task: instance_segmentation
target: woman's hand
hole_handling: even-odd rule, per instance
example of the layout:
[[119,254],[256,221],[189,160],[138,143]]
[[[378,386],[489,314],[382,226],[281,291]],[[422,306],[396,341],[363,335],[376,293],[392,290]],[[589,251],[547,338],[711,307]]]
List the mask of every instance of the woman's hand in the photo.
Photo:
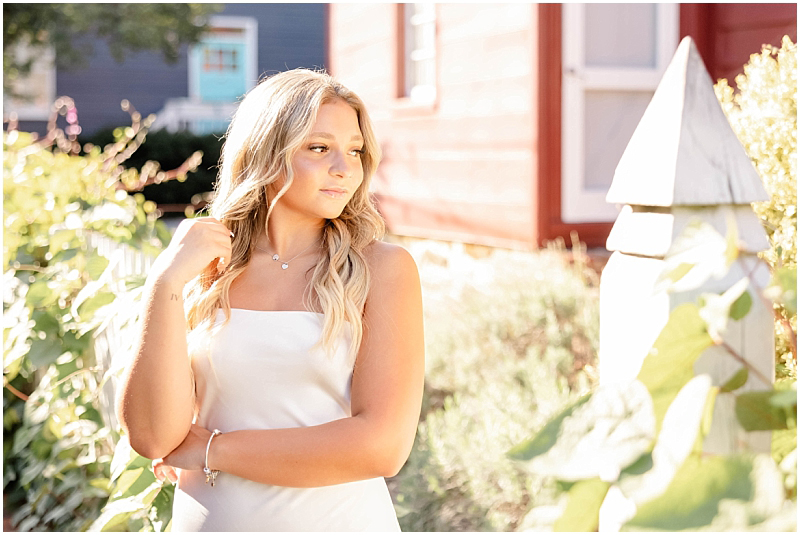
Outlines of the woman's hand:
[[169,245],[159,257],[156,263],[155,270],[171,278],[181,285],[185,285],[204,270],[210,268],[221,273],[230,261],[232,245],[232,232],[214,217],[202,217],[182,221],[178,227]]
[[168,464],[162,459],[155,459],[152,464],[152,469],[156,478],[160,481],[164,481],[167,477],[174,485],[178,480],[178,474],[176,469]]
[[[173,475],[175,467],[185,470],[202,470],[205,465],[205,454],[207,445],[212,432],[196,424],[192,424],[189,432],[183,442],[160,462],[159,468],[165,475],[169,475],[169,469],[172,469]],[[159,474],[156,471],[156,462],[153,466],[157,478]]]

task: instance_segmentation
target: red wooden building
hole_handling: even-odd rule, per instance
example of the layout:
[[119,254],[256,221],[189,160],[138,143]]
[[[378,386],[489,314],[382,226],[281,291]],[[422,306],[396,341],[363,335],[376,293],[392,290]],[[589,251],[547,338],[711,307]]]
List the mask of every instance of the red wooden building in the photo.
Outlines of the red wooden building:
[[618,210],[604,200],[617,163],[681,37],[692,35],[712,77],[733,79],[752,53],[759,52],[763,43],[778,45],[784,34],[796,41],[797,4],[385,4],[336,4],[328,7],[328,64],[330,72],[362,96],[371,112],[385,156],[375,183],[375,194],[392,233],[530,250],[561,235],[568,241],[571,230],[590,246],[603,246]]

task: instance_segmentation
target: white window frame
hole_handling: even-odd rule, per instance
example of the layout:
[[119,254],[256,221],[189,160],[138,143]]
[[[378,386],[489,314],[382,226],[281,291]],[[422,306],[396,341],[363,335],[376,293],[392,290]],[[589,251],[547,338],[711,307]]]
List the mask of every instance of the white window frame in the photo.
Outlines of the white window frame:
[[[414,102],[425,103],[433,102],[436,97],[436,80],[437,74],[436,63],[437,59],[436,54],[436,4],[432,4],[428,13],[410,15],[410,8],[414,3],[403,4],[404,30],[404,57],[405,61],[403,86],[404,90],[404,96]],[[415,48],[416,43],[414,42],[415,28],[424,24],[432,24],[434,28],[434,42],[431,48]],[[433,79],[426,83],[415,83],[414,75],[415,71],[414,65],[417,61],[432,61],[433,67]]]
[[605,201],[607,189],[588,189],[584,186],[585,166],[584,134],[585,92],[590,90],[651,91],[655,90],[677,47],[679,34],[679,4],[657,4],[655,67],[632,67],[628,68],[612,67],[589,67],[585,65],[584,50],[585,38],[584,31],[586,4],[562,4],[562,114],[561,219],[567,223],[602,222],[613,221],[618,216],[618,208]]
[[[258,24],[256,19],[252,17],[247,17],[220,15],[209,16],[208,24],[210,28],[243,29],[245,44],[245,57],[243,61],[246,89],[248,91],[254,87],[258,80],[257,52],[258,42]],[[188,62],[189,94],[190,99],[200,101],[199,75],[192,59]],[[200,45],[194,45],[188,56],[192,58],[195,47]]]
[[[38,86],[34,89],[40,92],[44,105],[40,106],[20,99],[10,98],[4,94],[3,103],[3,114],[6,121],[13,112],[19,121],[48,121],[52,111],[52,107],[56,98],[56,79],[55,52],[53,46],[34,47],[24,44],[19,44],[16,53],[18,61],[24,61],[34,55],[34,59],[31,69],[31,73],[37,72],[44,75],[45,82],[42,86]],[[17,90],[24,92],[27,79],[23,78],[17,85]]]

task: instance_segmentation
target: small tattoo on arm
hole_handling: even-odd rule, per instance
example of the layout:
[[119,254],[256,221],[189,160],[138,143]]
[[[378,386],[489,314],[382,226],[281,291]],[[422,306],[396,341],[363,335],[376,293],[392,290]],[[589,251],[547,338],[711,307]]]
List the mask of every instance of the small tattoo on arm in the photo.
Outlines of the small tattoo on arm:
[[170,300],[173,300],[178,301],[179,299],[179,298],[178,294],[172,293],[171,296]]

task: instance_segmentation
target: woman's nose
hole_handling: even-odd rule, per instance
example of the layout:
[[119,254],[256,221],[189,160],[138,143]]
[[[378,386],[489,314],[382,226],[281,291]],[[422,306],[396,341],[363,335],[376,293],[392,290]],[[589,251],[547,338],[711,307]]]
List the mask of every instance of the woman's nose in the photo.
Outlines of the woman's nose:
[[329,170],[330,174],[337,176],[346,177],[350,175],[351,171],[348,165],[345,154],[340,151],[333,151],[332,158]]

